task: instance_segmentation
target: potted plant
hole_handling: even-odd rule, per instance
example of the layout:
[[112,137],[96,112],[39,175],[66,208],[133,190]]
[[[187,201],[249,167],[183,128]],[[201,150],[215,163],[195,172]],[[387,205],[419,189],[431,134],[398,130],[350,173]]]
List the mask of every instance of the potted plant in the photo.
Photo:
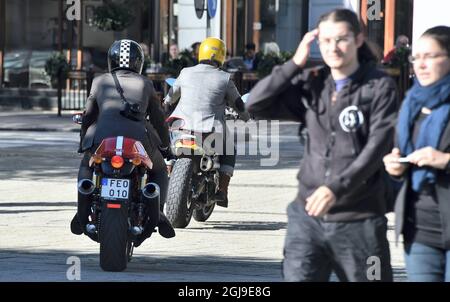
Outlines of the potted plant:
[[65,80],[67,77],[69,70],[70,72],[70,67],[68,63],[64,54],[60,53],[54,53],[52,56],[47,59],[45,66],[45,71],[51,78],[52,87],[56,88],[58,84],[58,79]]

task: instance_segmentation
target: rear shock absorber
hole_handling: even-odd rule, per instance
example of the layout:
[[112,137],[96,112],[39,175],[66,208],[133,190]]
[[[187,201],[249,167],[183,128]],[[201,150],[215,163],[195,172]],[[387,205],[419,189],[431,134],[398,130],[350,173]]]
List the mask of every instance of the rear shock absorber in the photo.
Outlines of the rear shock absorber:
[[100,187],[99,186],[100,178],[97,173],[96,170],[93,174],[92,180],[95,185],[95,189],[92,195],[91,216],[90,214],[91,220],[90,222],[86,227],[87,232],[92,234],[96,233],[99,229],[100,223],[100,215],[97,215],[99,212],[98,202],[99,194]]

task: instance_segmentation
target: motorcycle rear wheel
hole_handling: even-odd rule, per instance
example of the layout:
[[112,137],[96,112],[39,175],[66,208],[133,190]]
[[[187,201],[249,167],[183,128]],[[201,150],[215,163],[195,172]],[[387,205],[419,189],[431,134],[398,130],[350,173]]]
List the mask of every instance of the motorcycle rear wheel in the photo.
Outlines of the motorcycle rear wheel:
[[127,266],[128,260],[127,246],[128,244],[128,224],[127,220],[126,209],[109,209],[103,206],[101,217],[99,234],[100,250],[100,265],[103,270],[117,272],[125,270]]

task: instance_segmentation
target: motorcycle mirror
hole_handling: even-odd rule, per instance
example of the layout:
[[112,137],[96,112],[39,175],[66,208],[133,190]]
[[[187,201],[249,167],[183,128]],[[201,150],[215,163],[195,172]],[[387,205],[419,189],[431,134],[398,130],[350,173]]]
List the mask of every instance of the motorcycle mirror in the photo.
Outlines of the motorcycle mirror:
[[244,94],[241,98],[244,103],[246,103],[250,94],[249,93],[245,93],[247,94]]
[[165,81],[171,88],[174,84],[176,80],[175,78],[167,78]]
[[73,122],[80,125],[82,124],[82,120],[83,114],[81,113],[76,113],[78,114],[74,114],[72,117]]

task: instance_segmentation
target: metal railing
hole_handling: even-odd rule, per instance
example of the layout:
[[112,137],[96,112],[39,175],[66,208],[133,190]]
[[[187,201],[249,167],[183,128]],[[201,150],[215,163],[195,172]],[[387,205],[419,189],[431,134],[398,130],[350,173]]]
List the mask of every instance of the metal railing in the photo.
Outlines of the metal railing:
[[68,110],[83,110],[85,107],[86,101],[89,94],[92,82],[93,77],[93,73],[80,70],[75,70],[68,73],[67,79],[60,79],[58,83],[58,115],[61,115],[61,111]]

